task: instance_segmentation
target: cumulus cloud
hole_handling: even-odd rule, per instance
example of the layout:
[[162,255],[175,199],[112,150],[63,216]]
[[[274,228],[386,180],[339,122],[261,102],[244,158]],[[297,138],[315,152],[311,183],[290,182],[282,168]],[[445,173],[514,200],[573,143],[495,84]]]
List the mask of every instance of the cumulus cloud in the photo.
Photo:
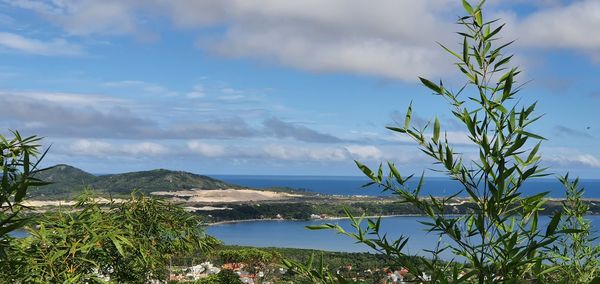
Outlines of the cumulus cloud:
[[223,156],[227,153],[224,146],[221,145],[204,143],[199,141],[188,141],[187,146],[193,153],[198,154],[202,156],[209,157],[219,157]]
[[[83,0],[52,1],[16,0],[5,3],[36,12],[71,35],[132,35],[136,37],[147,37],[152,27],[147,27],[149,19],[165,17],[180,28],[199,28],[218,27],[223,29],[223,34],[199,39],[198,45],[223,56],[253,58],[302,69],[320,72],[343,72],[414,81],[415,74],[429,76],[443,74],[450,66],[447,56],[433,43],[439,41],[454,47],[456,41],[452,36],[454,18],[461,13],[459,1],[441,0],[404,1],[384,0],[375,3],[359,0],[334,0],[325,2],[317,0],[298,1],[290,0],[271,0],[267,1],[249,0],[196,1],[192,0],[176,1],[154,0],[149,1]],[[591,35],[596,34],[595,27],[600,26],[600,2],[594,0],[572,1],[539,0],[535,1],[514,1],[492,4],[490,13],[508,22],[506,38],[518,38],[520,47],[567,48],[581,50],[600,60],[600,39]],[[524,2],[533,6],[532,12],[518,14],[510,10],[512,4]]]
[[571,149],[559,148],[552,151],[546,151],[547,153],[544,157],[544,161],[552,163],[561,166],[573,167],[574,166],[588,168],[600,168],[600,158],[592,154],[588,153],[584,153]]
[[517,37],[519,46],[542,48],[564,48],[582,51],[600,59],[600,38],[592,35],[597,34],[597,27],[600,26],[600,2],[593,0],[584,0],[582,1],[570,1],[562,5],[556,4],[535,11],[523,17],[519,17],[513,12],[503,12],[499,15],[506,21],[508,21],[507,29],[512,32],[511,36]]
[[350,145],[345,147],[345,148],[350,154],[353,158],[360,160],[372,159],[375,160],[381,159],[383,156],[383,154],[381,150],[375,146],[371,145]]
[[448,7],[455,8],[459,7],[455,1],[443,0],[403,1],[385,0],[374,3],[358,0],[310,1],[266,1],[244,0],[202,1],[165,1],[161,0],[147,1],[56,1],[52,2],[17,0],[8,4],[37,12],[49,21],[73,35],[139,35],[148,32],[144,19],[165,15],[177,26],[187,28],[222,26],[226,32],[220,38],[200,39],[198,45],[221,55],[231,57],[249,57],[308,70],[328,72],[348,72],[414,81],[416,74],[428,75],[443,72],[445,60],[443,55],[434,43],[434,39],[444,41],[451,31],[451,23],[456,15],[447,13]]
[[4,32],[0,32],[0,47],[10,50],[24,53],[48,56],[77,56],[85,54],[83,47],[76,44],[70,43],[63,39],[57,38],[45,41],[37,39],[28,38],[18,34]]
[[316,148],[315,147],[289,146],[274,144],[270,144],[263,147],[262,150],[265,156],[269,158],[280,160],[328,161],[341,161],[347,159],[347,153],[343,148],[337,147],[328,147],[324,148],[320,147]]
[[67,149],[67,153],[75,155],[86,155],[99,156],[109,154],[113,152],[113,146],[109,143],[101,141],[92,140],[86,139],[78,139],[71,144]]

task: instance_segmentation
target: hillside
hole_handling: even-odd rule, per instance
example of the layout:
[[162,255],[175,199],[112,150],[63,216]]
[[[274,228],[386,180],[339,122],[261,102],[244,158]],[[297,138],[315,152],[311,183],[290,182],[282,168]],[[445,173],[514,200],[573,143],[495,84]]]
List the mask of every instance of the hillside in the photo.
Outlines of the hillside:
[[32,198],[57,199],[72,198],[82,191],[86,186],[91,188],[99,193],[103,195],[125,195],[130,193],[134,189],[138,189],[144,192],[185,190],[192,189],[199,189],[208,190],[232,188],[239,188],[239,186],[228,184],[219,180],[205,176],[182,171],[174,171],[162,169],[97,176],[74,167],[68,165],[60,164],[38,174],[36,177],[42,180],[52,182],[52,184],[43,187],[33,188],[28,192]]
[[92,184],[93,188],[114,193],[128,193],[133,189],[139,189],[145,192],[164,191],[170,191],[192,189],[203,189],[208,190],[232,188],[238,187],[226,183],[222,181],[205,176],[182,171],[173,171],[162,169],[134,172],[101,176]]

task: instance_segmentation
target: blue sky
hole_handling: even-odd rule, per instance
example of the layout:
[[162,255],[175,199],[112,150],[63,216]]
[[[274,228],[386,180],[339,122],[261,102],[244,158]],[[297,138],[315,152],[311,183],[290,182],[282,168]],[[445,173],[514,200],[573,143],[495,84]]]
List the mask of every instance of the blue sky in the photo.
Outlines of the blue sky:
[[[407,105],[413,100],[416,121],[426,121],[437,115],[457,148],[468,155],[475,149],[467,143],[465,130],[452,120],[446,104],[417,83],[418,76],[446,80],[448,85],[459,86],[460,80],[451,66],[451,59],[436,46],[436,40],[454,48],[460,40],[452,34],[460,28],[453,22],[462,13],[460,1],[440,0],[408,1],[313,0],[133,1],[0,1],[0,129],[5,136],[9,128],[44,136],[46,145],[52,145],[46,164],[68,163],[98,174],[158,168],[179,169],[208,174],[265,174],[360,175],[352,160],[357,159],[372,165],[385,160],[395,161],[403,171],[418,172],[432,165],[408,140],[384,129],[402,117]],[[595,35],[600,27],[600,1],[488,1],[487,12],[490,18],[500,17],[507,25],[503,38],[518,40],[510,51],[516,54],[513,63],[524,70],[521,81],[532,80],[521,93],[523,104],[538,100],[538,112],[546,114],[533,129],[550,140],[543,144],[544,163],[556,173],[570,171],[583,177],[600,178],[600,117],[597,113],[600,102],[600,38]]]

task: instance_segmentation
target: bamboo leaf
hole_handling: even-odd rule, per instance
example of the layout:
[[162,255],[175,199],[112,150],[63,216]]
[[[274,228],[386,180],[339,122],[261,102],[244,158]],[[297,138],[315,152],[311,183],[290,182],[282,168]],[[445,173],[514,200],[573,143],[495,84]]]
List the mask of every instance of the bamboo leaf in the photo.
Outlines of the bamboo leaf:
[[438,118],[436,117],[434,124],[433,136],[433,140],[436,144],[438,142],[440,131],[440,124]]

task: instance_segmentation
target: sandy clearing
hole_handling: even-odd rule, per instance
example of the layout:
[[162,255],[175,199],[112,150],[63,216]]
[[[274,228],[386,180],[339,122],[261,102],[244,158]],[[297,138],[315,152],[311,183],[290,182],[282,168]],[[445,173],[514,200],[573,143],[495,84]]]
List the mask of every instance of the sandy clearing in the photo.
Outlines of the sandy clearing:
[[301,195],[281,192],[275,192],[246,189],[225,189],[223,190],[191,190],[167,192],[154,192],[153,195],[162,196],[172,196],[177,198],[186,197],[188,198],[187,202],[206,203],[229,203],[238,202],[261,201],[282,200],[291,199],[302,196]]

